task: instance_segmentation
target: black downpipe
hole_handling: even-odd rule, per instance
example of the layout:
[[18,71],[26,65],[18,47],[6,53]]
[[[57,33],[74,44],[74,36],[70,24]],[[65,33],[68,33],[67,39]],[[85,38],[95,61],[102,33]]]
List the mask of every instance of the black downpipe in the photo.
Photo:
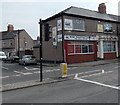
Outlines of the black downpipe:
[[62,54],[63,62],[62,60],[63,64],[65,62],[64,59],[64,19],[62,14]]

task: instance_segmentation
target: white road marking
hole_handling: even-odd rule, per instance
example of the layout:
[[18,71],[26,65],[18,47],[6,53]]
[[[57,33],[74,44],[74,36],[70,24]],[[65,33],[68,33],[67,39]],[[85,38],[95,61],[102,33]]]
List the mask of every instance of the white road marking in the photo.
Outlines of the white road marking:
[[85,72],[77,73],[79,74],[84,74],[96,72],[101,72],[101,70],[94,70]]
[[89,75],[81,76],[80,78],[90,77],[99,75],[105,73],[103,74],[114,72],[112,71],[104,72],[102,71],[101,73],[97,73]]
[[11,75],[14,77],[21,76],[21,74],[17,74],[19,75]]
[[90,83],[102,86],[111,88],[115,89],[120,90],[120,87],[118,87],[110,85],[105,84],[98,82],[87,80],[79,78],[73,78],[75,79],[89,83]]
[[117,67],[113,67],[116,69],[118,69],[120,66],[115,66]]
[[8,78],[10,77],[8,76],[3,76],[5,77],[0,77],[1,79]]
[[[76,74],[74,78],[74,79],[79,80],[85,82],[94,84],[102,86],[111,88],[115,89],[120,90],[120,87],[113,86],[111,85],[105,84],[98,82],[93,81],[80,78],[78,78],[78,74]],[[103,72],[106,73],[110,73],[114,71],[109,71],[107,72]],[[95,75],[96,74],[94,74],[86,76],[87,77]],[[97,75],[101,73],[97,73],[96,75]],[[83,76],[82,75],[82,77],[83,77]],[[84,75],[84,77],[85,77],[85,76]]]
[[3,69],[8,70],[8,68],[4,67],[1,68]]
[[25,73],[23,72],[15,71],[13,72],[25,75],[29,75],[33,73],[29,72]]
[[[60,71],[60,69],[56,69],[50,70],[52,69],[48,70],[50,69],[46,70],[43,70],[43,73],[47,73],[56,71]],[[35,73],[40,73],[40,71],[35,71],[37,72],[32,72]]]
[[38,70],[40,68],[32,68],[30,69],[26,67],[23,67],[27,70],[30,71],[34,70]]

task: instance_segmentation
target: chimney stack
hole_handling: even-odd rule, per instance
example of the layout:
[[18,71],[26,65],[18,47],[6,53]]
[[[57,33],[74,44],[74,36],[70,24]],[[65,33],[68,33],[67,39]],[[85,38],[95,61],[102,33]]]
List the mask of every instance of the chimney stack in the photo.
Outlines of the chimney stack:
[[40,40],[40,38],[41,37],[37,36],[37,40]]
[[98,11],[99,13],[106,14],[106,7],[105,3],[101,3],[100,5],[99,3]]
[[14,30],[14,26],[10,24],[7,26],[7,31],[13,31]]

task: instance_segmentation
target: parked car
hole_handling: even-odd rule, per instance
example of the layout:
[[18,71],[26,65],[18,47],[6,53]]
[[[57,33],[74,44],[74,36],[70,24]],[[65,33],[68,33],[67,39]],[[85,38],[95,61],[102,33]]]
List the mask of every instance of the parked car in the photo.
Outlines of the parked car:
[[0,60],[3,60],[7,58],[7,57],[4,52],[1,51],[0,54]]
[[27,65],[28,64],[37,64],[37,60],[35,56],[31,55],[27,55],[23,56],[20,60],[19,58],[19,64]]
[[19,57],[17,56],[11,56],[7,57],[4,61],[6,63],[7,62],[11,62],[11,63],[15,62],[18,63],[19,61]]

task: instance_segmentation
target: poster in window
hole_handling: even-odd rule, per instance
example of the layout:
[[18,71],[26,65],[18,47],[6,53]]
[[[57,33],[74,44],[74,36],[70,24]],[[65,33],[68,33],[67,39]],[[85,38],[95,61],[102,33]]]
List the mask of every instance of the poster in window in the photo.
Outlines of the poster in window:
[[62,20],[60,19],[61,20],[57,20],[57,31],[63,30],[62,29]]
[[64,19],[64,29],[67,30],[72,30],[73,28],[73,24],[71,19]]

